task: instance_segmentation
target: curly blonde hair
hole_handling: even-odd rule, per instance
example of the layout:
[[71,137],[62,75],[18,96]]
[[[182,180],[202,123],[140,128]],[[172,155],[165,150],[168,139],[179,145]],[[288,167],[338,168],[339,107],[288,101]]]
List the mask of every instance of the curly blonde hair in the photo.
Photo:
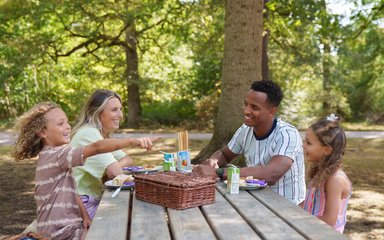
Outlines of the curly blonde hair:
[[18,120],[15,127],[17,131],[18,135],[15,146],[12,153],[12,157],[17,161],[21,160],[28,159],[35,157],[39,154],[43,147],[43,142],[39,134],[42,131],[46,128],[46,121],[45,117],[46,113],[55,108],[60,108],[56,103],[50,102],[42,102],[34,106],[28,111],[23,114]]
[[342,168],[342,157],[344,154],[346,146],[346,138],[345,133],[343,129],[340,125],[342,119],[340,115],[336,114],[331,114],[332,118],[329,117],[320,119],[315,123],[310,126],[313,131],[319,140],[324,146],[328,146],[332,148],[332,153],[325,157],[324,161],[316,162],[312,163],[309,168],[309,177],[314,185],[318,187],[324,184],[326,180],[329,176],[334,174],[338,169]]

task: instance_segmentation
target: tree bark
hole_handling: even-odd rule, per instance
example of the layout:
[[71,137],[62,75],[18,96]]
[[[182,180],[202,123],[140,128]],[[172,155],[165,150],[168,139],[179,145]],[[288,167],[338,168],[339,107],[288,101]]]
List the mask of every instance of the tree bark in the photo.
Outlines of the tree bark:
[[[262,79],[265,80],[270,80],[269,72],[269,68],[268,61],[269,63],[268,54],[268,46],[270,30],[267,28],[268,29],[263,29],[262,48]],[[269,14],[268,9],[266,6],[266,4],[268,1],[269,0],[265,0],[263,5],[264,13],[263,18],[267,20],[269,16],[267,15]]]
[[219,101],[218,112],[216,117],[213,136],[209,144],[193,159],[193,163],[199,163],[209,157],[212,153],[226,145],[237,129],[242,123],[242,107],[245,95],[249,89],[252,82],[261,79],[262,75],[261,67],[262,45],[263,17],[263,1],[257,0],[227,0],[226,3],[224,51],[223,69],[221,89],[221,95]]
[[141,115],[141,102],[139,88],[139,80],[138,65],[137,42],[137,35],[135,30],[135,26],[132,21],[129,26],[126,30],[126,37],[127,47],[125,48],[126,62],[126,69],[127,91],[128,95],[127,102],[128,109],[127,120],[127,128],[139,128],[139,124]]

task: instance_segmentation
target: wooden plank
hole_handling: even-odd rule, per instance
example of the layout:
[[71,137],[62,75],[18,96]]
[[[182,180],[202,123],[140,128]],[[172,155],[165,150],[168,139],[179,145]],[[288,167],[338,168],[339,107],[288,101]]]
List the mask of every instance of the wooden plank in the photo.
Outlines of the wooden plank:
[[149,239],[147,240],[160,239],[164,240],[171,239],[170,232],[168,227],[166,213],[164,207],[154,204],[138,200],[134,197],[133,199],[131,220],[130,239],[133,240],[138,239],[142,240]]
[[108,239],[121,240],[126,239],[128,226],[128,214],[129,208],[130,190],[122,190],[115,198],[111,198],[111,196],[114,191],[112,190],[106,189],[103,194],[101,201],[90,227],[85,239],[89,240]]
[[[218,191],[222,194],[233,207],[235,209],[239,212],[257,234],[263,239],[277,240],[284,239],[305,239],[303,236],[285,222],[278,216],[267,208],[254,197],[250,195],[248,191],[240,190],[239,195],[232,195],[227,193],[225,184],[218,184],[217,187]],[[260,191],[259,189],[252,191]]]
[[181,210],[177,210],[168,208],[168,213],[172,235],[173,239],[177,240],[194,239],[216,239],[216,238],[199,208],[199,207],[192,208]]
[[251,194],[257,198],[261,202],[282,219],[294,228],[304,236],[308,239],[349,239],[343,235],[336,231],[330,226],[316,217],[311,215],[307,212],[301,208],[288,201],[270,189],[266,188],[261,190],[256,191],[252,191]]
[[218,238],[223,240],[244,239],[261,239],[242,217],[238,213],[224,198],[220,193],[216,191],[216,203],[212,204],[205,205],[201,207],[203,213],[206,217],[208,222]]

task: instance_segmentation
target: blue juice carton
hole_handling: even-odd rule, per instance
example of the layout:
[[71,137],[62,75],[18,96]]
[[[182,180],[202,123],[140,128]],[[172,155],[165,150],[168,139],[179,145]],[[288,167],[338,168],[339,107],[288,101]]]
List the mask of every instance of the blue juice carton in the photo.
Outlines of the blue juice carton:
[[191,164],[190,151],[186,150],[182,151],[178,151],[177,154],[177,163],[176,167],[178,171],[191,171]]

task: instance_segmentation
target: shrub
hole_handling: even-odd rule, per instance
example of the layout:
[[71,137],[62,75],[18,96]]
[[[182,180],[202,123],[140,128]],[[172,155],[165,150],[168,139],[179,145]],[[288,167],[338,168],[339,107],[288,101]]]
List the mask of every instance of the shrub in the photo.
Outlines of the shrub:
[[157,101],[152,102],[143,104],[143,108],[142,117],[146,120],[158,122],[159,124],[172,125],[179,125],[185,121],[192,121],[196,120],[196,111],[193,102],[188,100],[182,99],[184,100],[178,100],[161,102]]

